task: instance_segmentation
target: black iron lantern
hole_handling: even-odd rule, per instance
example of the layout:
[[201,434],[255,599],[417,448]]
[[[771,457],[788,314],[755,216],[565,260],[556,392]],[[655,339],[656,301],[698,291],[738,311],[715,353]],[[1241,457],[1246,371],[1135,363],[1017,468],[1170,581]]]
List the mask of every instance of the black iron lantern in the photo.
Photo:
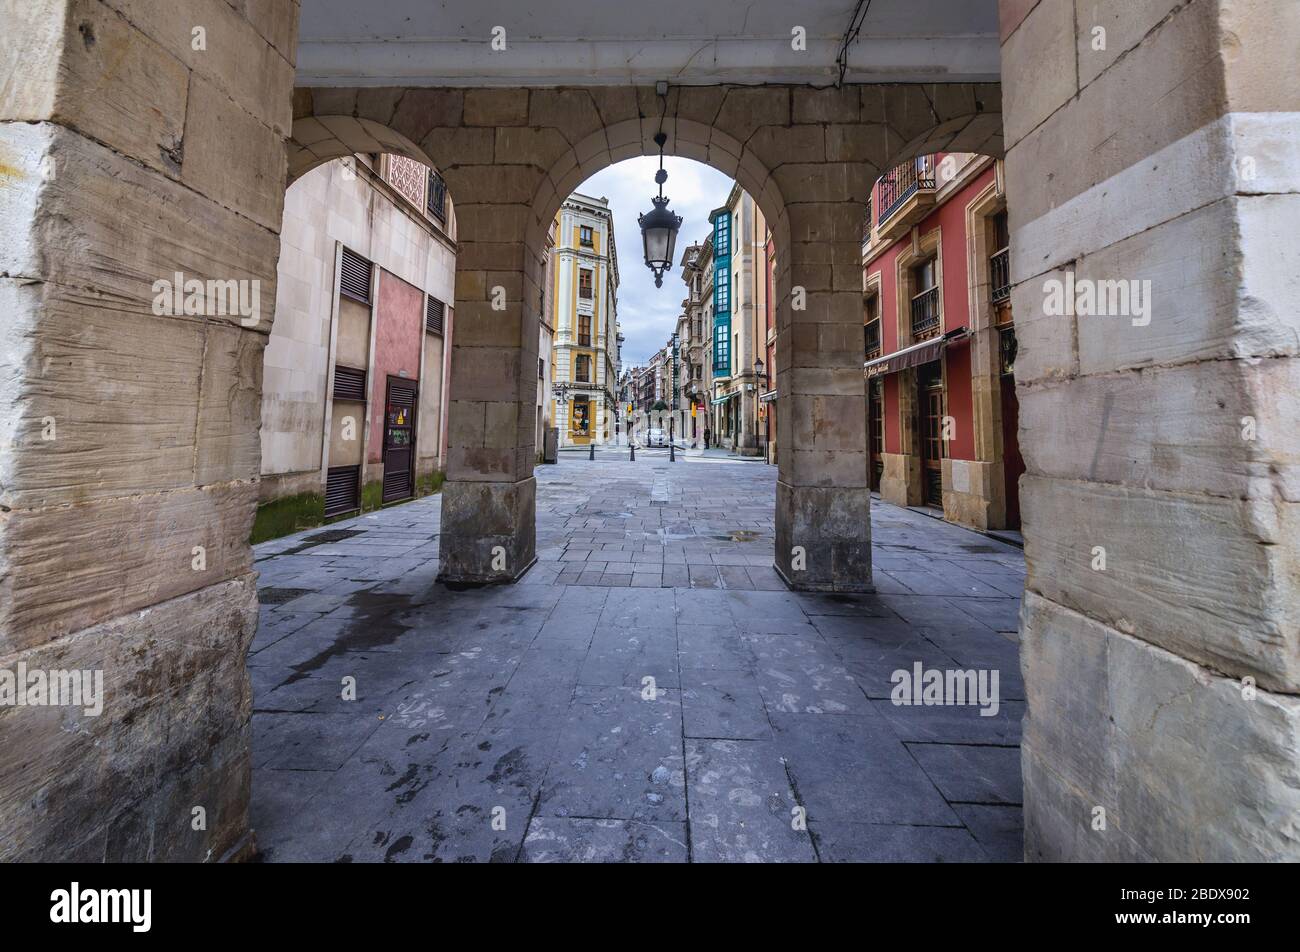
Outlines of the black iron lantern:
[[760,358],[755,360],[754,369],[754,373],[757,378],[761,378],[766,383],[765,365],[762,359]]
[[663,184],[667,179],[667,174],[663,167],[663,149],[667,136],[661,131],[654,136],[660,152],[660,167],[654,179],[659,184],[659,196],[652,198],[653,208],[650,212],[640,215],[638,220],[643,236],[645,263],[654,273],[656,287],[662,287],[662,275],[673,266],[676,235],[684,219],[667,208],[669,199],[663,195]]

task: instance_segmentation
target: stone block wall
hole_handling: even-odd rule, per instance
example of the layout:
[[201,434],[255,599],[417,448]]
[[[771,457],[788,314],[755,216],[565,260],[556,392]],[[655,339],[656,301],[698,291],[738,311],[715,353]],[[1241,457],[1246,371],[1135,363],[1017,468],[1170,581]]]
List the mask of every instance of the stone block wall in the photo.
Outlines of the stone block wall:
[[[7,225],[0,251],[0,310],[6,322],[0,372],[0,668],[102,672],[103,713],[67,706],[0,707],[0,860],[209,860],[248,851],[249,689],[243,661],[257,621],[256,589],[248,538],[257,496],[262,355],[273,317],[297,16],[297,2],[233,6],[223,0],[39,0],[6,6],[0,16],[0,71],[25,80],[0,86],[0,215]],[[169,313],[154,283],[187,279],[243,282],[258,313],[230,312],[207,287],[194,308]]]
[[[1021,653],[1028,699],[1023,751],[1027,859],[1061,860],[1300,860],[1300,629],[1295,418],[1300,246],[1294,227],[1300,181],[1294,146],[1300,134],[1300,4],[1267,0],[1048,0],[1003,2],[1003,70],[1021,439],[1028,470],[1021,495],[1028,570]],[[1060,314],[1049,308],[1051,282],[1139,282],[1145,306]]]

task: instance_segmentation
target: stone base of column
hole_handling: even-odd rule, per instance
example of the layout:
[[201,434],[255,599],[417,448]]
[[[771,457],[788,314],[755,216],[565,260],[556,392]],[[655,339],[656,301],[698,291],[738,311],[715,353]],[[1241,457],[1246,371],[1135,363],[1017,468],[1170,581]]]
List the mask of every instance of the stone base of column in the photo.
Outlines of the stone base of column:
[[1295,697],[1244,684],[1057,604],[1027,591],[1022,612],[1022,665],[1028,700],[1022,751],[1025,859],[1037,862],[1300,862],[1295,820],[1300,813],[1300,704]]
[[795,487],[777,481],[775,570],[789,588],[799,591],[874,593],[871,564],[870,491],[868,487]]
[[[232,857],[249,836],[251,686],[244,661],[259,622],[255,579],[250,575],[216,584],[101,623],[5,658],[6,669],[102,671],[102,708],[97,715],[80,706],[7,708],[0,718],[0,749],[7,751],[0,808],[0,862],[201,862]],[[205,829],[194,830],[190,821],[194,807],[204,807]]]
[[442,491],[439,582],[452,585],[482,585],[516,582],[536,561],[535,509],[536,505],[536,480],[531,477],[517,482],[448,481]]

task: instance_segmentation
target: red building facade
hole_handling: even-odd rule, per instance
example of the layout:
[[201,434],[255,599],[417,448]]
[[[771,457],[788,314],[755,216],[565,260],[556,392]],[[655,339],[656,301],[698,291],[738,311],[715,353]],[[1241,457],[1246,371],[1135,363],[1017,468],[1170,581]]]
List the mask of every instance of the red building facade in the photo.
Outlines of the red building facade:
[[883,499],[901,506],[932,506],[952,521],[983,530],[1019,528],[1016,482],[1023,469],[1016,438],[1016,409],[1013,376],[1015,341],[1009,298],[1006,208],[1002,163],[975,155],[944,154],[923,157],[889,172],[874,186],[863,252],[864,340],[870,480]]

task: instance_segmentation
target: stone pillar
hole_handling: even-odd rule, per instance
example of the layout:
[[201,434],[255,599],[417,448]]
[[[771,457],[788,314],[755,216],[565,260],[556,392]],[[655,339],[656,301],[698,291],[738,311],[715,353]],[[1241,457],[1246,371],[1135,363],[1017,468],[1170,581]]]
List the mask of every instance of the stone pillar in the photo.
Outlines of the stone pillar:
[[772,173],[786,199],[790,238],[789,253],[777,255],[778,321],[777,362],[779,466],[776,513],[776,569],[792,589],[852,592],[874,591],[871,578],[870,523],[862,343],[861,224],[874,169],[864,164],[829,162],[818,166],[784,165]]
[[[1029,575],[1022,617],[1022,663],[1028,698],[1023,747],[1026,856],[1046,860],[1300,860],[1300,524],[1295,421],[1300,391],[1296,301],[1300,299],[1300,170],[1294,146],[1300,135],[1300,4],[1259,0],[1003,2],[1003,77],[1022,450],[1028,465],[1021,498]],[[1103,313],[1057,312],[1066,281],[1110,296]],[[1138,290],[1140,307],[1119,295]]]
[[526,240],[529,205],[540,175],[527,167],[499,166],[447,172],[449,186],[456,201],[459,238],[456,284],[456,332],[452,344],[447,482],[443,489],[439,580],[453,585],[516,581],[536,560],[535,420],[539,306],[544,275],[539,264],[541,244]]
[[[296,4],[231,5],[213,0],[32,0],[0,11],[0,71],[22,79],[0,87],[0,309],[6,323],[0,366],[0,668],[9,673],[63,670],[103,677],[98,703],[0,707],[0,860],[202,861],[245,854],[249,850],[250,690],[244,660],[259,617],[249,535],[257,499],[262,353],[273,319],[297,12]],[[202,283],[171,293],[178,276]]]

